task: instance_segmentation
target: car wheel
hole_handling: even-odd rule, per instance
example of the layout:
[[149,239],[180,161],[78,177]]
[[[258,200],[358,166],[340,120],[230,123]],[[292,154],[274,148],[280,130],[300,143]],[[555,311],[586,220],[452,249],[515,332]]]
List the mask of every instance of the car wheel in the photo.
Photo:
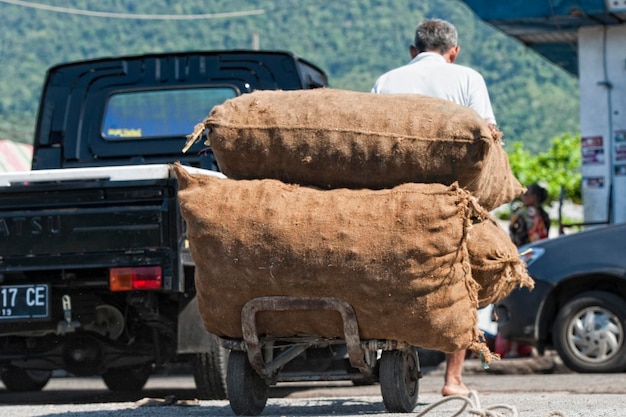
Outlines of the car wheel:
[[625,300],[611,293],[599,291],[594,291],[581,294],[567,302],[559,312],[553,327],[553,341],[556,349],[564,363],[573,371],[585,373],[620,372],[626,368],[626,346],[625,342],[626,316],[626,305]]
[[130,367],[114,368],[109,369],[102,374],[102,377],[105,384],[110,390],[117,392],[137,392],[142,390],[152,372],[152,368],[151,364]]
[[40,391],[47,384],[51,377],[51,371],[45,370],[35,370],[25,369],[13,366],[9,366],[0,376],[0,378],[8,390],[13,392]]
[[221,347],[213,338],[208,346],[209,352],[195,354],[193,360],[193,374],[199,399],[206,400],[223,400],[227,398],[226,376],[228,364],[229,350]]

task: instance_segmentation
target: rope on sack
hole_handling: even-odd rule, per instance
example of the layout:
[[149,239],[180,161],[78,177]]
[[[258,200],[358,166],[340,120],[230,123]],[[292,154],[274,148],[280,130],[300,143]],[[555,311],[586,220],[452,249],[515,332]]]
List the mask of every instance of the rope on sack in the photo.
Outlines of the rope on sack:
[[[487,417],[520,417],[517,408],[513,406],[501,404],[502,405],[493,405],[482,409],[480,403],[477,391],[470,391],[467,396],[457,395],[445,397],[439,401],[430,405],[418,414],[415,417],[422,417],[434,409],[450,401],[459,400],[464,402],[462,408],[450,417],[455,417],[459,416],[467,409],[467,413],[474,416]],[[550,412],[544,417],[549,417],[553,416],[558,417],[566,417],[565,414],[560,411],[555,410]],[[507,414],[503,414],[495,410],[502,410]]]

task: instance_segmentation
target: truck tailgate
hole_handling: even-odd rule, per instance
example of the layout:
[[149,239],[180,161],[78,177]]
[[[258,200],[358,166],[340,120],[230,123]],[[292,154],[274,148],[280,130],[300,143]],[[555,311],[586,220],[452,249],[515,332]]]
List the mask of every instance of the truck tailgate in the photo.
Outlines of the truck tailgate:
[[133,255],[135,260],[142,251],[146,256],[169,257],[172,248],[178,245],[176,241],[180,227],[176,197],[176,179],[171,173],[168,165],[86,168],[32,171],[0,175],[0,197],[3,203],[0,209],[0,271],[16,269],[26,270],[55,265],[82,267],[124,263],[124,257]]

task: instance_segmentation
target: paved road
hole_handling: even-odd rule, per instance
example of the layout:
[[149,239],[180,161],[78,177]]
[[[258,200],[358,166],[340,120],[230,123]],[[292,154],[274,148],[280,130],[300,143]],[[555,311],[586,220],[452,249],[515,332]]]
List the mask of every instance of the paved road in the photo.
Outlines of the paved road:
[[[626,377],[622,374],[603,374],[585,375],[559,372],[545,375],[540,372],[555,372],[554,366],[530,365],[528,361],[511,361],[484,371],[477,362],[468,361],[465,377],[466,383],[477,391],[481,409],[501,404],[516,408],[520,416],[535,417],[558,415],[570,417],[605,417],[626,416]],[[0,417],[141,417],[234,416],[227,401],[194,401],[195,392],[192,376],[153,376],[140,394],[123,396],[109,392],[99,378],[54,378],[41,393],[8,394],[0,384]],[[273,388],[262,416],[353,416],[374,415],[383,417],[398,416],[387,413],[382,402],[379,386],[355,387],[348,383],[334,383],[282,384]],[[420,384],[420,394],[417,408],[410,415],[414,416],[442,399],[439,394],[442,381],[442,367],[428,370]],[[430,411],[428,417],[450,417],[460,410],[463,404],[459,399]],[[169,395],[175,395],[179,404],[164,406],[143,405],[149,397],[157,404]],[[499,410],[503,416],[513,416],[503,410]],[[467,410],[461,415],[469,416]]]

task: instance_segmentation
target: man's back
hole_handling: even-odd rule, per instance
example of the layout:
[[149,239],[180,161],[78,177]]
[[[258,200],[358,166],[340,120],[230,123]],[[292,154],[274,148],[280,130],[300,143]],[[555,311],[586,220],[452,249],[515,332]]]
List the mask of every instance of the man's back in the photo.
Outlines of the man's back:
[[385,94],[421,94],[446,99],[473,109],[490,124],[496,124],[485,82],[482,76],[476,71],[471,68],[446,62],[441,55],[429,52],[420,54],[408,64],[385,73],[379,78],[373,88],[371,92]]

